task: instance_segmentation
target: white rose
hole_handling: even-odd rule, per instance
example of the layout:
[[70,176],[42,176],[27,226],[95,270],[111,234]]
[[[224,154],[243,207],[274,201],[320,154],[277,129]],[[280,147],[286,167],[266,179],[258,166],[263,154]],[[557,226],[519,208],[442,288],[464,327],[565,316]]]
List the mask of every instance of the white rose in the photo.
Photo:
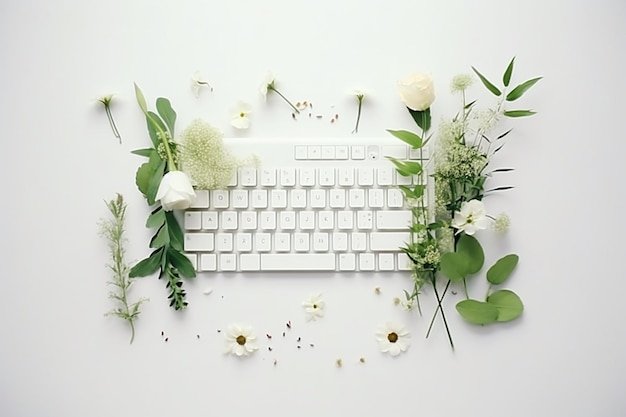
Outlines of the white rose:
[[423,111],[429,108],[435,99],[434,87],[432,77],[428,74],[418,73],[414,73],[398,82],[398,87],[401,98],[407,107],[415,111]]
[[156,200],[160,200],[163,209],[167,211],[186,209],[195,201],[196,195],[187,174],[181,171],[170,171],[163,176],[156,195]]

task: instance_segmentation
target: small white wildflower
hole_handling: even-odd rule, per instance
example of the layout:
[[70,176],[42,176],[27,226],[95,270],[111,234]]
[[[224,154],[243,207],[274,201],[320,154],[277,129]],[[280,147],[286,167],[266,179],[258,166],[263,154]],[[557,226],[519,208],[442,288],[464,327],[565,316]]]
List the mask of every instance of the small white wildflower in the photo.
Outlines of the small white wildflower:
[[249,104],[242,101],[239,101],[236,106],[231,109],[231,125],[238,129],[248,129],[250,125],[250,119],[249,115],[251,112],[251,107]]
[[208,88],[211,91],[213,91],[213,87],[206,81],[202,80],[201,76],[199,71],[197,71],[193,74],[192,79],[192,89],[196,98],[198,98],[200,93],[200,90],[204,87]]
[[290,107],[294,110],[295,114],[299,114],[300,110],[289,101],[282,93],[277,90],[276,85],[276,76],[270,72],[268,72],[262,83],[260,87],[260,92],[264,99],[266,99],[268,92],[272,91],[279,95]]
[[376,338],[378,342],[381,352],[388,353],[393,356],[396,356],[405,351],[410,347],[410,332],[401,324],[388,322],[384,325],[379,327],[376,333]]
[[493,228],[496,232],[500,232],[501,233],[507,231],[510,226],[511,221],[510,220],[509,216],[505,213],[500,213],[496,218],[493,224]]
[[400,301],[400,306],[405,310],[408,312],[412,311],[416,308],[417,304],[416,298],[412,298],[406,299],[406,298]]
[[227,331],[225,333],[225,337],[226,353],[230,353],[237,356],[248,356],[258,349],[256,345],[256,338],[251,327],[234,324],[229,326]]
[[97,100],[104,105],[106,114],[115,137],[118,139],[120,144],[122,143],[121,137],[114,120],[110,109],[111,103],[115,94],[111,93],[109,94],[103,95],[97,98]]
[[455,212],[452,222],[452,226],[458,230],[458,232],[464,232],[468,235],[473,235],[477,230],[484,229],[488,226],[489,219],[486,215],[484,204],[478,200],[471,200],[467,202],[463,202],[459,211]]
[[307,321],[314,321],[324,316],[325,301],[322,298],[321,294],[313,294],[302,303],[305,312],[305,316]]
[[450,88],[452,92],[461,92],[465,90],[474,83],[474,77],[470,74],[458,74],[452,78]]

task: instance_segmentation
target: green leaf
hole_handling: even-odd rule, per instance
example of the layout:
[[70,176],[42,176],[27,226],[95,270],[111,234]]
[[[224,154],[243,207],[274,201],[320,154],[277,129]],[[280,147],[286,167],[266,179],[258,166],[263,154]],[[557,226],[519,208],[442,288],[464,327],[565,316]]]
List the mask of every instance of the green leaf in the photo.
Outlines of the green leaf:
[[169,212],[165,212],[165,217],[169,232],[170,242],[171,246],[175,249],[179,251],[183,251],[183,233],[173,211]]
[[153,237],[150,242],[150,248],[159,248],[165,246],[169,244],[170,238],[168,228],[166,224],[163,224],[161,227]]
[[458,254],[462,254],[467,258],[466,271],[466,275],[475,274],[484,266],[484,252],[478,240],[472,236],[462,234],[457,243],[456,251]]
[[417,175],[422,172],[422,166],[419,162],[411,161],[400,161],[395,158],[391,157],[387,157],[396,167],[398,172],[403,176]]
[[481,325],[493,323],[498,319],[499,311],[497,307],[488,303],[470,299],[466,299],[456,304],[456,308],[460,315],[466,320],[472,323]]
[[536,112],[531,110],[507,110],[509,111],[504,111],[503,114],[508,117],[514,118],[521,117],[527,117],[536,114]]
[[149,228],[155,228],[159,227],[165,223],[165,211],[161,208],[163,207],[159,206],[151,213],[146,222],[146,227]]
[[522,302],[518,295],[509,290],[502,290],[492,293],[487,299],[487,303],[494,306],[498,312],[497,321],[502,322],[510,321],[517,318],[522,314],[524,307]]
[[156,107],[159,114],[163,120],[166,124],[172,137],[174,136],[174,129],[176,118],[176,113],[171,106],[170,101],[166,98],[158,98],[156,102]]
[[465,255],[453,252],[446,252],[440,258],[440,270],[450,281],[455,282],[460,281],[468,275],[467,271],[468,269],[468,261],[469,261]]
[[166,162],[158,159],[159,163],[158,167],[154,171],[150,179],[146,195],[147,201],[150,206],[154,204],[155,202],[157,191],[164,174]]
[[159,129],[164,132],[167,130],[166,126],[159,116],[155,112],[149,111],[146,116],[146,120],[148,132],[152,142],[155,149],[157,149],[162,142],[162,140],[158,137],[157,133]]
[[485,77],[475,68],[472,66],[471,68],[477,75],[485,87],[496,96],[499,96],[503,93]]
[[145,114],[147,114],[148,110],[147,111],[147,106],[145,98],[141,90],[137,85],[136,82],[134,85],[136,97],[140,108],[144,113]]
[[141,156],[150,157],[156,150],[153,148],[145,148],[143,149],[139,149],[131,151],[132,154],[140,155]]
[[487,272],[486,277],[488,281],[492,284],[498,285],[501,284],[508,279],[510,275],[515,268],[519,260],[519,256],[514,254],[510,254],[501,258],[492,265]]
[[517,86],[506,95],[506,101],[512,102],[518,99],[528,90],[536,83],[544,77],[537,77],[524,82]]
[[171,247],[169,247],[167,252],[168,258],[173,266],[178,269],[179,273],[183,276],[188,278],[192,278],[196,276],[196,273],[192,263],[187,256]]
[[513,57],[503,75],[503,82],[505,87],[508,87],[511,77],[514,65],[515,57]]
[[129,277],[142,277],[150,275],[156,272],[159,268],[161,264],[161,260],[163,253],[163,248],[159,248],[151,253],[149,257],[144,259],[131,268],[129,273]]
[[419,111],[413,110],[407,107],[407,108],[417,125],[425,132],[429,130],[431,126],[431,121],[430,108],[426,109],[427,110]]
[[422,138],[416,134],[412,132],[404,130],[393,130],[387,129],[387,131],[397,138],[403,141],[415,149],[420,149],[423,145]]

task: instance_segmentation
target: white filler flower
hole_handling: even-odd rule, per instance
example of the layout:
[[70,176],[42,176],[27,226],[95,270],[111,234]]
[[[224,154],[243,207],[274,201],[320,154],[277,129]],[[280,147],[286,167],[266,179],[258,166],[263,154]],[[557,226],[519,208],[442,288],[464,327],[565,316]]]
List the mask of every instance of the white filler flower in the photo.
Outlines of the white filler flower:
[[388,322],[384,325],[379,327],[376,333],[376,338],[379,344],[381,352],[388,353],[393,356],[396,356],[408,349],[410,345],[410,333],[402,324]]
[[312,295],[302,303],[305,312],[305,316],[307,321],[314,321],[324,316],[324,311],[325,303],[322,298],[321,293]]
[[230,353],[237,356],[248,356],[258,349],[255,342],[256,338],[251,327],[243,325],[234,324],[230,325],[225,333],[226,345],[226,353]]
[[489,226],[490,222],[489,218],[486,215],[484,204],[478,200],[471,200],[462,204],[460,211],[455,212],[451,225],[460,232],[464,232],[468,235],[473,235],[478,230],[485,229]]
[[248,129],[250,125],[250,119],[249,115],[251,112],[251,107],[249,104],[242,101],[239,101],[236,106],[231,109],[231,125],[238,129]]

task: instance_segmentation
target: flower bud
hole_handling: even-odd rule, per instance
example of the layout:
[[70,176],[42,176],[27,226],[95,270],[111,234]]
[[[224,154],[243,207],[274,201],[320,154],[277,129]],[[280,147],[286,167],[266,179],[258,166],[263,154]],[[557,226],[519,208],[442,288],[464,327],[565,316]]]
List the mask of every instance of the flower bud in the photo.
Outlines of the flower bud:
[[163,176],[156,195],[156,200],[160,200],[162,207],[166,211],[187,209],[196,199],[196,195],[188,177],[183,171],[170,171]]
[[432,78],[429,74],[419,73],[414,73],[398,82],[398,89],[402,100],[409,109],[416,111],[423,111],[429,108],[435,99],[434,87]]

